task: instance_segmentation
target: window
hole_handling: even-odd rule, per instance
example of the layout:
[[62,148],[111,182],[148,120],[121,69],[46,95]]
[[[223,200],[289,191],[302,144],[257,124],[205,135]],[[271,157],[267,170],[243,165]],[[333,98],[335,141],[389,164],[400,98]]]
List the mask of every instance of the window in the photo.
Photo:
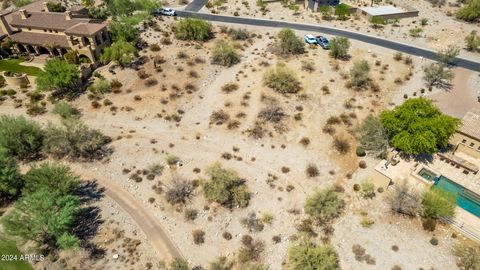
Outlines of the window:
[[470,147],[474,147],[475,144],[472,142],[471,144],[470,142]]
[[463,138],[462,143],[466,143],[467,142],[465,138],[464,140]]
[[45,32],[47,32],[47,30],[45,29],[42,30]]

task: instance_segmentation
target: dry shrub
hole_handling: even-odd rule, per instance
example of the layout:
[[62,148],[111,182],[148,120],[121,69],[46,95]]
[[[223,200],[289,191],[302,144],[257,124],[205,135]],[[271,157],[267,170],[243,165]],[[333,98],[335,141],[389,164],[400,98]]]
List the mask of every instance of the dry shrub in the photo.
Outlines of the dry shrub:
[[230,118],[229,114],[222,110],[213,111],[210,117],[210,121],[211,125],[213,123],[217,125],[221,125],[229,120]]
[[310,139],[308,137],[304,137],[298,142],[304,146],[308,146],[310,143]]
[[258,117],[265,121],[273,123],[278,123],[282,121],[286,115],[280,107],[276,105],[271,105],[266,108],[263,109],[259,112]]
[[179,204],[185,204],[191,197],[195,188],[192,181],[177,177],[176,177],[172,179],[172,181],[165,194],[167,202],[168,202],[172,205]]
[[255,139],[260,139],[264,137],[266,132],[265,128],[263,126],[261,122],[256,121],[253,127],[249,129],[246,130],[246,134],[247,133],[249,137],[251,137]]
[[158,83],[157,79],[151,78],[147,79],[145,82],[145,86],[150,87],[157,85]]
[[350,145],[348,141],[346,139],[340,138],[335,138],[333,144],[334,148],[342,155],[347,154],[350,149]]
[[308,164],[306,168],[306,175],[309,177],[315,177],[319,175],[319,171],[318,167],[314,164]]
[[285,64],[279,64],[274,68],[270,69],[266,71],[263,78],[265,85],[282,94],[289,94],[296,93],[301,90],[301,85],[294,71],[286,67]]
[[243,226],[249,230],[249,232],[258,232],[263,231],[264,227],[264,225],[259,218],[257,218],[256,214],[253,212],[252,212],[248,214],[247,217],[241,219],[240,222]]
[[202,230],[197,229],[192,231],[192,235],[194,243],[198,245],[203,244],[205,240],[205,232]]
[[221,89],[223,93],[229,93],[235,91],[239,89],[239,85],[235,83],[229,83],[224,85],[223,85]]
[[260,240],[255,240],[250,236],[245,234],[242,238],[242,242],[243,246],[240,249],[238,253],[238,261],[243,264],[244,263],[255,261],[259,261],[263,253],[265,246],[264,242]]

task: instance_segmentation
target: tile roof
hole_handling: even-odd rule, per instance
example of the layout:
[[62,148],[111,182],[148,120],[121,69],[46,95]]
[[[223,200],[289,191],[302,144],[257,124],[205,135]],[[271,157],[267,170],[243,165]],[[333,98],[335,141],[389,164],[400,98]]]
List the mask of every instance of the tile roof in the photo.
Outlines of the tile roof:
[[64,48],[68,48],[70,47],[68,43],[67,36],[43,33],[22,32],[18,32],[11,35],[10,38],[15,41],[20,43],[24,43],[34,45],[44,46],[49,45],[53,45],[58,46]]
[[80,35],[91,35],[106,27],[107,25],[103,23],[79,23],[65,30],[66,35],[67,34]]
[[480,140],[480,110],[473,110],[466,113],[462,120],[462,125],[460,129],[460,132],[475,138],[475,139]]
[[82,18],[73,18],[67,21],[66,14],[62,13],[48,12],[28,12],[28,16],[26,19],[22,19],[20,13],[16,12],[17,13],[12,14],[12,18],[9,24],[16,27],[27,27],[39,29],[47,29],[58,30],[63,31],[76,25],[80,23],[87,23],[95,20],[90,19]]

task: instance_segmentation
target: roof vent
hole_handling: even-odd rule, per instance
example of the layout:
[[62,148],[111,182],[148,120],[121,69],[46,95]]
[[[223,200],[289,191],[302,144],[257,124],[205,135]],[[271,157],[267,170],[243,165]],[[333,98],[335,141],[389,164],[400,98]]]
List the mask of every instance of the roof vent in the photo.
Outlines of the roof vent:
[[27,19],[28,15],[27,11],[25,10],[27,9],[20,9],[19,12],[21,19]]
[[71,20],[72,19],[72,15],[71,11],[67,11],[65,12],[66,20]]

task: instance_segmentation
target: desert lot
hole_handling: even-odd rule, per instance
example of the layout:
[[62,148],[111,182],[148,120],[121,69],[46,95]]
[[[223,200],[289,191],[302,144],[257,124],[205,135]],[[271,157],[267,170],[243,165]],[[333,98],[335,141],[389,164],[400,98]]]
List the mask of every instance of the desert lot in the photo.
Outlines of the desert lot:
[[[306,197],[316,189],[333,185],[342,193],[347,204],[344,213],[332,223],[334,233],[328,234],[315,227],[319,240],[330,238],[339,255],[342,269],[457,269],[451,249],[455,243],[464,239],[447,226],[439,226],[434,233],[424,231],[420,221],[393,214],[385,200],[386,192],[379,193],[372,199],[363,199],[352,187],[368,177],[378,159],[356,157],[356,142],[352,132],[363,118],[404,101],[404,95],[411,97],[423,95],[436,97],[441,102],[444,90],[426,88],[422,79],[422,67],[430,61],[411,56],[411,63],[393,59],[395,52],[379,47],[351,41],[350,60],[334,60],[320,47],[307,47],[305,54],[283,58],[275,55],[270,50],[279,29],[248,28],[252,38],[236,42],[241,55],[241,62],[229,68],[210,64],[210,54],[215,40],[227,38],[224,27],[240,27],[232,25],[215,25],[216,38],[205,43],[178,41],[170,34],[174,18],[158,21],[158,32],[149,28],[141,34],[148,44],[159,43],[160,51],[152,51],[146,48],[139,53],[145,60],[139,71],[129,68],[113,68],[115,74],[109,71],[110,66],[102,67],[96,71],[108,80],[117,79],[122,85],[119,90],[95,98],[86,93],[70,103],[81,111],[83,122],[113,138],[113,154],[100,162],[76,164],[79,172],[86,171],[106,179],[130,192],[143,206],[143,210],[156,217],[185,258],[192,264],[206,266],[220,255],[233,258],[241,245],[240,240],[245,233],[266,243],[261,261],[271,269],[282,269],[285,262],[287,249],[297,231],[296,226],[306,217],[303,208]],[[114,270],[128,262],[132,269],[144,269],[149,262],[156,267],[163,257],[154,251],[138,225],[113,201],[106,196],[98,203],[104,220],[97,237],[108,253],[92,267]],[[249,207],[228,209],[205,199],[200,188],[195,189],[193,198],[184,205],[169,205],[163,192],[175,177],[193,180],[205,178],[205,168],[218,161],[226,168],[234,169],[245,181],[252,194]],[[282,95],[262,84],[263,73],[278,63],[283,63],[298,74],[302,89],[298,94]],[[345,87],[349,71],[354,62],[364,59],[370,63],[372,79],[377,83],[378,88],[358,91]],[[259,217],[266,213],[273,215],[273,222],[258,232],[250,232],[239,221],[253,211]],[[467,81],[460,89],[454,86],[451,91],[460,91],[465,99],[472,98],[479,81],[479,73],[457,70]],[[166,165],[162,175],[149,179],[141,174],[131,175],[155,163]],[[126,237],[141,240],[137,248],[139,259],[132,262],[133,255],[119,246]],[[0,114],[26,115],[24,107],[14,108],[14,102],[8,98],[0,105]],[[266,121],[258,115],[263,109],[273,107],[282,112],[280,121]],[[50,112],[33,118],[43,124],[60,121],[59,117]],[[192,231],[198,229],[205,231],[205,242],[199,246],[193,242]],[[332,146],[336,137],[348,143],[348,150],[341,154]],[[187,209],[198,209],[198,217],[193,221],[185,221],[183,212]],[[375,222],[370,228],[361,227],[360,220],[366,215]],[[311,178],[304,172],[309,165],[317,166],[319,173]],[[167,155],[177,156],[182,161],[174,165],[165,164]],[[363,247],[367,256],[356,257],[352,249],[356,245]],[[433,246],[428,242],[434,234],[439,240],[439,245]],[[154,68],[154,58],[162,57],[160,68]],[[368,166],[362,170],[358,165],[362,159]],[[229,241],[223,237],[224,231],[233,235]],[[330,117],[341,119],[335,123],[327,124]],[[279,244],[272,241],[273,236],[281,236]],[[235,89],[226,90],[226,84],[235,84]],[[17,95],[16,99],[27,99],[24,93]],[[121,237],[115,236],[118,231],[124,231]],[[46,104],[49,112],[53,105]],[[300,37],[307,33],[296,32]],[[119,259],[111,258],[118,253]]]

